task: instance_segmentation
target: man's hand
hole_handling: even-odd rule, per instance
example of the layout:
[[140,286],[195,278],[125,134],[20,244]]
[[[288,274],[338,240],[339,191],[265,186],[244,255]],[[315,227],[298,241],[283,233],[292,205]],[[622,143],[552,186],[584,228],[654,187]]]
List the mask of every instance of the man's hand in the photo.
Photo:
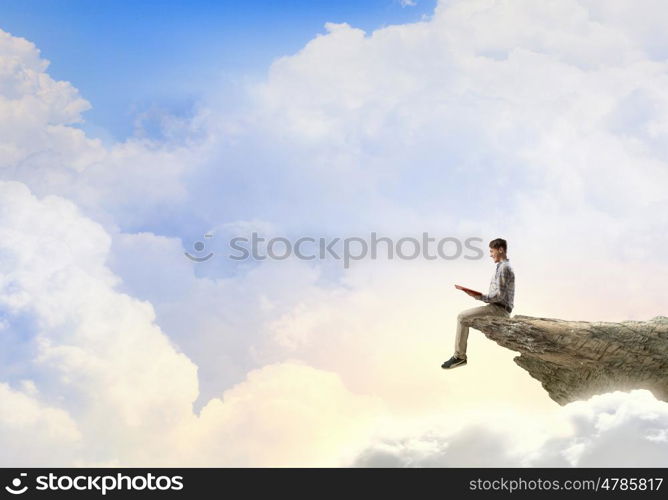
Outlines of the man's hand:
[[472,297],[478,300],[482,297],[482,294],[478,294],[468,291],[466,291],[467,294]]

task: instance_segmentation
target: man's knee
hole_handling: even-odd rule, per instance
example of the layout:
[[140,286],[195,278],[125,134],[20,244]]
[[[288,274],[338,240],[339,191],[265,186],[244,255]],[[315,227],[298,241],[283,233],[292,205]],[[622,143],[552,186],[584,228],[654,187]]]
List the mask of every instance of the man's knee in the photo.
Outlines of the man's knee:
[[473,309],[468,309],[463,311],[458,314],[457,319],[459,321],[465,320],[470,318],[481,314],[481,311],[484,315],[484,312],[479,309],[481,308],[471,308]]
[[471,315],[469,311],[463,311],[459,313],[457,317],[457,320],[461,322],[461,321],[466,319],[470,317]]

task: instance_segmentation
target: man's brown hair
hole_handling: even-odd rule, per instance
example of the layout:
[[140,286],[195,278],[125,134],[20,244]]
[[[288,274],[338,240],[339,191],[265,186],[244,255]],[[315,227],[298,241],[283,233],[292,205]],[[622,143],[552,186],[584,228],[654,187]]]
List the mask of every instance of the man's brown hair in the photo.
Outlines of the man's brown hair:
[[492,248],[496,249],[501,248],[503,248],[505,254],[506,252],[507,254],[507,244],[506,240],[501,238],[498,238],[491,241],[490,240],[489,247]]

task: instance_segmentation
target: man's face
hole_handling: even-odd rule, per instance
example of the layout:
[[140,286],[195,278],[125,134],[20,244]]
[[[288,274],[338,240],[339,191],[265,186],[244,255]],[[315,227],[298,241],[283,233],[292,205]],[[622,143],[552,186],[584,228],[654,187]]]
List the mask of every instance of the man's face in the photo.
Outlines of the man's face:
[[491,248],[490,246],[490,256],[494,261],[498,263],[499,262],[505,257],[504,250],[501,248]]

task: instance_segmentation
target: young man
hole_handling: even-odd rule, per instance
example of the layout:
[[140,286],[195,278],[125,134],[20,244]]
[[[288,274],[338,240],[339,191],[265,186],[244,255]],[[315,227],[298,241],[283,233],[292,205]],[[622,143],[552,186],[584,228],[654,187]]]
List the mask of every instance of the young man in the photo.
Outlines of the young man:
[[489,242],[490,256],[497,264],[496,272],[490,283],[489,294],[477,294],[467,291],[466,293],[476,299],[488,303],[487,305],[466,310],[459,314],[457,320],[457,333],[455,343],[455,354],[447,361],[441,365],[444,370],[466,365],[467,361],[466,351],[469,328],[461,322],[477,317],[492,315],[496,316],[509,317],[513,307],[515,280],[514,272],[507,257],[507,243],[504,239],[498,238]]

